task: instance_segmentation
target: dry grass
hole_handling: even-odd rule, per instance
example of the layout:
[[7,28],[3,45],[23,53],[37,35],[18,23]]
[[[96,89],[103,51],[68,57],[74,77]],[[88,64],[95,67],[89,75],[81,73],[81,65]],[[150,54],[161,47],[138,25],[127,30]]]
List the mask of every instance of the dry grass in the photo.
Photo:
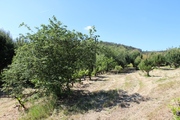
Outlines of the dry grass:
[[[145,77],[143,73],[139,71],[134,72],[130,73],[123,73],[115,75],[102,75],[96,78],[91,81],[83,81],[83,84],[76,84],[73,90],[78,91],[84,91],[78,94],[78,92],[69,98],[65,101],[59,101],[59,104],[52,114],[47,120],[57,120],[61,119],[62,120],[74,120],[78,119],[85,120],[107,119],[112,120],[136,120],[134,119],[142,120],[155,119],[159,120],[172,119],[172,114],[171,110],[168,106],[172,99],[180,96],[180,69],[173,70],[169,69],[157,69],[150,72],[152,77]],[[17,109],[13,107],[16,105],[15,101],[8,99],[4,102],[2,97],[0,100],[0,119],[8,120],[12,117],[14,119],[19,117],[18,113],[13,111]],[[124,105],[129,104],[127,108],[122,108],[123,104],[122,105],[123,101],[117,102],[122,99],[125,101],[129,97],[135,93],[137,93],[143,97],[149,97],[150,99],[146,101],[135,102],[131,101]],[[120,94],[119,90],[123,90],[127,92],[127,96],[123,98]]]

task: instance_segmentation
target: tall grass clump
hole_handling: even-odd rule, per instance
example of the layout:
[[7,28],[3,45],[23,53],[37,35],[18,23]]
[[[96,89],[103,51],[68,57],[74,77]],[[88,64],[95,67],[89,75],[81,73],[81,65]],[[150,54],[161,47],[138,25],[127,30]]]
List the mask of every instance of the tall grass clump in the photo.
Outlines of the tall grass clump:
[[38,102],[33,104],[32,107],[31,106],[25,115],[19,120],[38,120],[46,118],[50,116],[51,115],[52,115],[54,109],[56,104],[56,98],[54,97],[46,97],[46,99],[43,98],[43,99]]

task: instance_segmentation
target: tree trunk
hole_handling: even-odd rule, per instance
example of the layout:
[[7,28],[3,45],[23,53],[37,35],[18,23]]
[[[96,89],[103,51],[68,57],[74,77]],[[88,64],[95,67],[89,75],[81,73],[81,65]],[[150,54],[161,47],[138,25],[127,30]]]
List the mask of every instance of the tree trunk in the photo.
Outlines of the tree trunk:
[[147,76],[150,77],[150,76],[149,72],[151,71],[145,71],[147,72]]
[[23,103],[20,99],[21,98],[15,97],[18,101],[21,107],[24,108],[25,112],[27,109]]
[[91,81],[91,73],[89,69],[88,74],[88,76]]

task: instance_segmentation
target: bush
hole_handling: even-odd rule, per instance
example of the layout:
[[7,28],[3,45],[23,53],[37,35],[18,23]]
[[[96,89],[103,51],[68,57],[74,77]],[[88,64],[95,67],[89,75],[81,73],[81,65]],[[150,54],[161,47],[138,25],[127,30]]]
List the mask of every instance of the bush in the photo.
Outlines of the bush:
[[168,50],[167,49],[165,56],[166,61],[170,66],[170,67],[174,66],[172,67],[178,68],[180,65],[180,48],[173,48]]
[[141,61],[141,57],[139,56],[135,59],[134,64],[134,68],[135,66],[136,70],[138,70],[138,65],[139,65]]
[[56,99],[54,98],[45,98],[47,99],[42,101],[44,102],[41,102],[37,104],[37,103],[32,106],[27,113],[28,114],[26,114],[19,120],[37,120],[49,117],[52,113],[55,107],[56,101]]
[[153,71],[153,64],[151,60],[147,58],[148,59],[141,60],[140,64],[138,65],[139,69],[146,72],[148,77],[149,76],[151,75],[149,73],[152,69]]
[[118,73],[122,71],[124,69],[120,66],[115,66],[115,69],[114,70],[118,72]]

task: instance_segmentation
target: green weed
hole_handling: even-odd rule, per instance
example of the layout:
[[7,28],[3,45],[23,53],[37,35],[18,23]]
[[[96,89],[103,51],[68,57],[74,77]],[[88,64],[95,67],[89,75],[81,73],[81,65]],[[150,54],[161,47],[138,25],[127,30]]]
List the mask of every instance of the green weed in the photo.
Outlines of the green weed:
[[176,81],[169,81],[171,82],[160,84],[158,84],[157,90],[167,90],[172,88],[176,85],[178,84],[176,83],[180,84]]
[[161,78],[156,81],[157,82],[161,82],[167,80],[167,78]]
[[139,79],[139,84],[141,90],[144,86],[143,82],[140,80]]
[[54,109],[56,103],[56,99],[51,98],[47,98],[49,99],[45,101],[44,99],[42,102],[41,102],[37,104],[34,104],[28,111],[20,120],[39,120],[49,117],[52,113]]
[[175,99],[173,100],[171,105],[168,107],[170,107],[172,112],[174,116],[173,115],[174,120],[180,120],[180,98]]

